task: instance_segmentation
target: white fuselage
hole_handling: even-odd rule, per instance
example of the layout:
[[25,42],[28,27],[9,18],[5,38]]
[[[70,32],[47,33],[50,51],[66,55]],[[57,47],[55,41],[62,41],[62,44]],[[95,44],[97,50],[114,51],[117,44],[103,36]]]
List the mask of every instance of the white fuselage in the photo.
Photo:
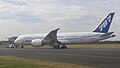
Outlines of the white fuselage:
[[[39,47],[37,46],[41,47],[39,46],[49,45],[55,48],[68,48],[64,45],[69,44],[75,44],[90,43],[97,42],[101,40],[107,39],[116,36],[111,34],[115,33],[113,32],[108,32],[110,26],[114,15],[115,14],[113,11],[112,13],[108,13],[110,14],[100,23],[96,29],[91,32],[80,32],[64,33],[57,33],[57,32],[60,28],[53,30],[47,34],[30,34],[19,36],[14,42],[14,43],[19,45],[32,44],[34,46]],[[59,46],[62,45],[61,47]]]
[[[110,38],[112,36],[99,37],[104,34],[106,33],[89,32],[74,32],[72,33],[58,33],[57,35],[58,41],[59,41],[64,44],[75,44],[90,43],[97,42],[104,39]],[[31,41],[35,39],[39,39],[43,40],[47,34],[25,34],[27,35],[22,35],[18,37],[15,41],[15,43],[19,44],[20,45],[27,45],[31,44]]]

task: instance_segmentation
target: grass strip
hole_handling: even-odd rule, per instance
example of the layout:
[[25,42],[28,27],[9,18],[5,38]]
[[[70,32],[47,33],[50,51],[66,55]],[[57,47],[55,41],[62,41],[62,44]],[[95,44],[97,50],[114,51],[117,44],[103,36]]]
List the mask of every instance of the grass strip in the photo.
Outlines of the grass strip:
[[96,68],[94,67],[90,67],[82,65],[72,64],[67,63],[55,62],[51,61],[39,60],[32,59],[19,57],[11,56],[0,56],[0,68]]

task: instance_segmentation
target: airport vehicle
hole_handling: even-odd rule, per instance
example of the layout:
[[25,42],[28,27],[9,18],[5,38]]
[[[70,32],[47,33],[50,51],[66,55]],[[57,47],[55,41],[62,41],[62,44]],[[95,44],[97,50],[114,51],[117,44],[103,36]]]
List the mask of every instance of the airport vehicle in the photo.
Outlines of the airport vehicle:
[[5,46],[7,47],[5,48],[16,48],[18,47],[13,44],[9,44]]
[[27,45],[32,44],[33,47],[41,47],[45,45],[50,45],[51,47],[59,49],[60,48],[66,48],[68,47],[64,45],[71,44],[78,44],[87,43],[91,43],[98,42],[98,41],[110,38],[115,36],[117,35],[112,34],[115,32],[108,32],[110,26],[114,15],[116,13],[112,12],[114,13],[109,13],[109,14],[96,29],[91,32],[79,32],[63,33],[57,33],[57,32],[60,28],[53,30],[49,33],[47,34],[27,34],[19,36],[14,42],[15,44],[20,45]]

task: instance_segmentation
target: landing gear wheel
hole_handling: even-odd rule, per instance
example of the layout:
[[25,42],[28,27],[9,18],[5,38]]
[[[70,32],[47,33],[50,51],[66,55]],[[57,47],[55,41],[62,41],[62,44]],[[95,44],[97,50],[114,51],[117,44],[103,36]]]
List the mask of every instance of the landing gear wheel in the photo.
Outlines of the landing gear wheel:
[[60,49],[60,47],[58,46],[54,46],[54,49]]
[[68,47],[64,45],[60,47],[63,49],[66,49]]

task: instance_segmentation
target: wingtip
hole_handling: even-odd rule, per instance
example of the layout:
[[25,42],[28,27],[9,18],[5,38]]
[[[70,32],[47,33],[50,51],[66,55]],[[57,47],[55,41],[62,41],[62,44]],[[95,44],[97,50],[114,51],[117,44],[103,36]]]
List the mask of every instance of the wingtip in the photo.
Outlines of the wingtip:
[[57,30],[61,29],[59,28],[55,29]]
[[58,31],[60,28],[56,28],[58,29],[54,29]]
[[58,30],[60,29],[59,27]]

